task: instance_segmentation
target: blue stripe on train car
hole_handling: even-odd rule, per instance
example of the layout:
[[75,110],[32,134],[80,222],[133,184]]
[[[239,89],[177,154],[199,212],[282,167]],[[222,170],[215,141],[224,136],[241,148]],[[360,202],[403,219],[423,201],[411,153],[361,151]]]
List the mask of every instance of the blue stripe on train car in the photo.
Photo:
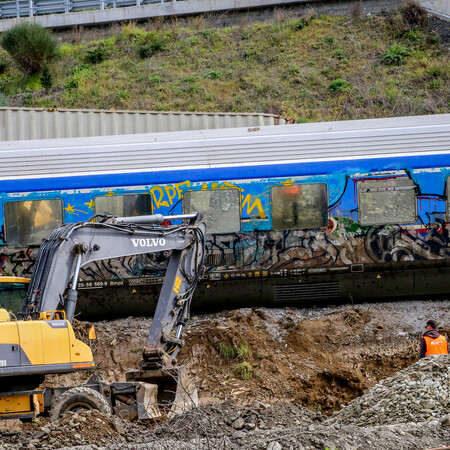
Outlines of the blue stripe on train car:
[[276,164],[252,166],[234,166],[222,168],[205,168],[155,171],[151,172],[125,173],[117,173],[62,177],[3,180],[1,186],[1,192],[24,192],[69,189],[96,188],[115,186],[124,186],[172,183],[188,180],[195,182],[201,182],[236,179],[251,179],[273,177],[311,176],[337,173],[342,172],[350,173],[355,171],[373,173],[392,170],[404,170],[420,168],[437,168],[450,166],[450,154],[440,154],[413,156],[399,156],[368,159],[353,159],[283,164]]

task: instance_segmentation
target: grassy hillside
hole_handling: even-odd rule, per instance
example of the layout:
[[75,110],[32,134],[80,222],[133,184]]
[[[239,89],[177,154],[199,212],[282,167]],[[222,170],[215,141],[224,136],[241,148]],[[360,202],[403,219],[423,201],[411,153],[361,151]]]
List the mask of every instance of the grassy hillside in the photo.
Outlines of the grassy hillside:
[[0,89],[10,106],[66,108],[80,108],[248,112],[275,113],[299,122],[450,112],[448,51],[433,32],[408,20],[399,12],[393,15],[351,18],[320,16],[297,18],[281,17],[268,24],[244,24],[231,28],[208,28],[202,19],[191,20],[188,27],[165,23],[141,25],[129,24],[110,29],[102,38],[99,31],[82,32],[74,31],[61,37],[60,59],[51,66],[52,87],[46,90],[41,86],[40,75],[25,79],[9,60],[7,52],[0,50]]

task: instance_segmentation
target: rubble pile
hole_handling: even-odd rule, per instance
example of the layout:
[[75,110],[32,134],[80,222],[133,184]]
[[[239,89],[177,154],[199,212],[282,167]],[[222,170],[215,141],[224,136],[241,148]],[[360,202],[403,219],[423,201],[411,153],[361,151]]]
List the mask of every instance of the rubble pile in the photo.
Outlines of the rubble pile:
[[[247,308],[193,318],[186,330],[186,345],[180,353],[179,360],[198,383],[200,406],[171,419],[161,418],[156,421],[128,421],[96,411],[70,412],[52,424],[44,414],[29,423],[8,420],[0,422],[0,450],[56,449],[99,450],[139,449],[152,450],[235,450],[399,450],[422,450],[450,446],[450,358],[442,356],[417,361],[424,323],[430,318],[447,325],[450,312],[450,300],[436,302],[426,301],[379,303],[320,308],[285,308],[281,309]],[[95,324],[98,337],[95,354],[98,374],[108,381],[121,381],[128,368],[138,368],[150,323],[147,318],[129,318]],[[242,344],[249,348],[245,360],[254,368],[250,378],[241,378],[234,369],[243,359],[227,359],[220,353],[218,343],[227,346]],[[87,382],[86,374],[48,375],[45,386],[74,386]]]
[[56,449],[67,447],[93,445],[106,447],[113,442],[119,445],[125,445],[129,442],[135,443],[144,442],[152,435],[144,428],[138,427],[127,420],[123,420],[116,416],[110,416],[95,410],[81,410],[77,412],[68,411],[65,415],[55,422],[48,422],[48,419],[36,420],[33,424],[23,425],[23,430],[5,431],[0,431],[0,449],[31,449],[35,448]]
[[450,412],[450,361],[448,356],[437,356],[422,359],[391,377],[384,380],[368,390],[366,394],[354,400],[347,406],[333,415],[326,423],[331,424],[337,423],[364,426],[405,423],[418,423],[428,421],[439,420]]
[[182,414],[154,429],[155,435],[160,438],[170,438],[184,440],[188,438],[201,437],[222,438],[225,443],[236,439],[245,438],[250,431],[284,429],[294,426],[305,426],[320,422],[324,419],[320,414],[316,414],[297,404],[283,404],[268,406],[257,402],[248,407],[237,406],[233,400],[229,400],[220,404],[202,406]]

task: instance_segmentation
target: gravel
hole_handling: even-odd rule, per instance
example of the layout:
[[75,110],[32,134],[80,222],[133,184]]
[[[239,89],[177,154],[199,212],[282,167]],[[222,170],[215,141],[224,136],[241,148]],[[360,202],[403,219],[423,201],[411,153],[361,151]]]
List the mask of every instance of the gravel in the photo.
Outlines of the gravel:
[[377,384],[360,397],[354,400],[348,405],[334,414],[332,418],[324,422],[328,424],[348,424],[362,426],[405,423],[418,423],[428,421],[437,422],[449,413],[450,409],[450,357],[441,355],[421,359],[414,364]]

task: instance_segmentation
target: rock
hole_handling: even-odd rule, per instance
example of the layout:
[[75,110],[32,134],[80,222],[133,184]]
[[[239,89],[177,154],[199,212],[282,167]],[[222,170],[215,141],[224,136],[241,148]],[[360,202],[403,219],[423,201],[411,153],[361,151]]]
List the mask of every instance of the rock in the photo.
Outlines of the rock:
[[269,450],[282,450],[282,448],[281,444],[277,441],[274,441],[269,443],[266,449]]
[[42,431],[38,431],[34,433],[33,432],[32,439],[40,440],[38,439],[40,439],[44,437],[47,437],[47,433],[46,433]]
[[445,416],[444,416],[441,421],[441,423],[443,426],[447,426],[450,427],[450,414],[449,414]]
[[230,437],[233,439],[237,439],[246,438],[247,436],[247,434],[245,432],[241,431],[237,431]]
[[244,419],[240,418],[238,418],[233,422],[232,427],[237,430],[244,428],[245,424],[245,423]]
[[112,423],[112,424],[114,428],[119,434],[124,435],[126,432],[125,426],[124,425],[119,419],[115,418],[115,419]]

